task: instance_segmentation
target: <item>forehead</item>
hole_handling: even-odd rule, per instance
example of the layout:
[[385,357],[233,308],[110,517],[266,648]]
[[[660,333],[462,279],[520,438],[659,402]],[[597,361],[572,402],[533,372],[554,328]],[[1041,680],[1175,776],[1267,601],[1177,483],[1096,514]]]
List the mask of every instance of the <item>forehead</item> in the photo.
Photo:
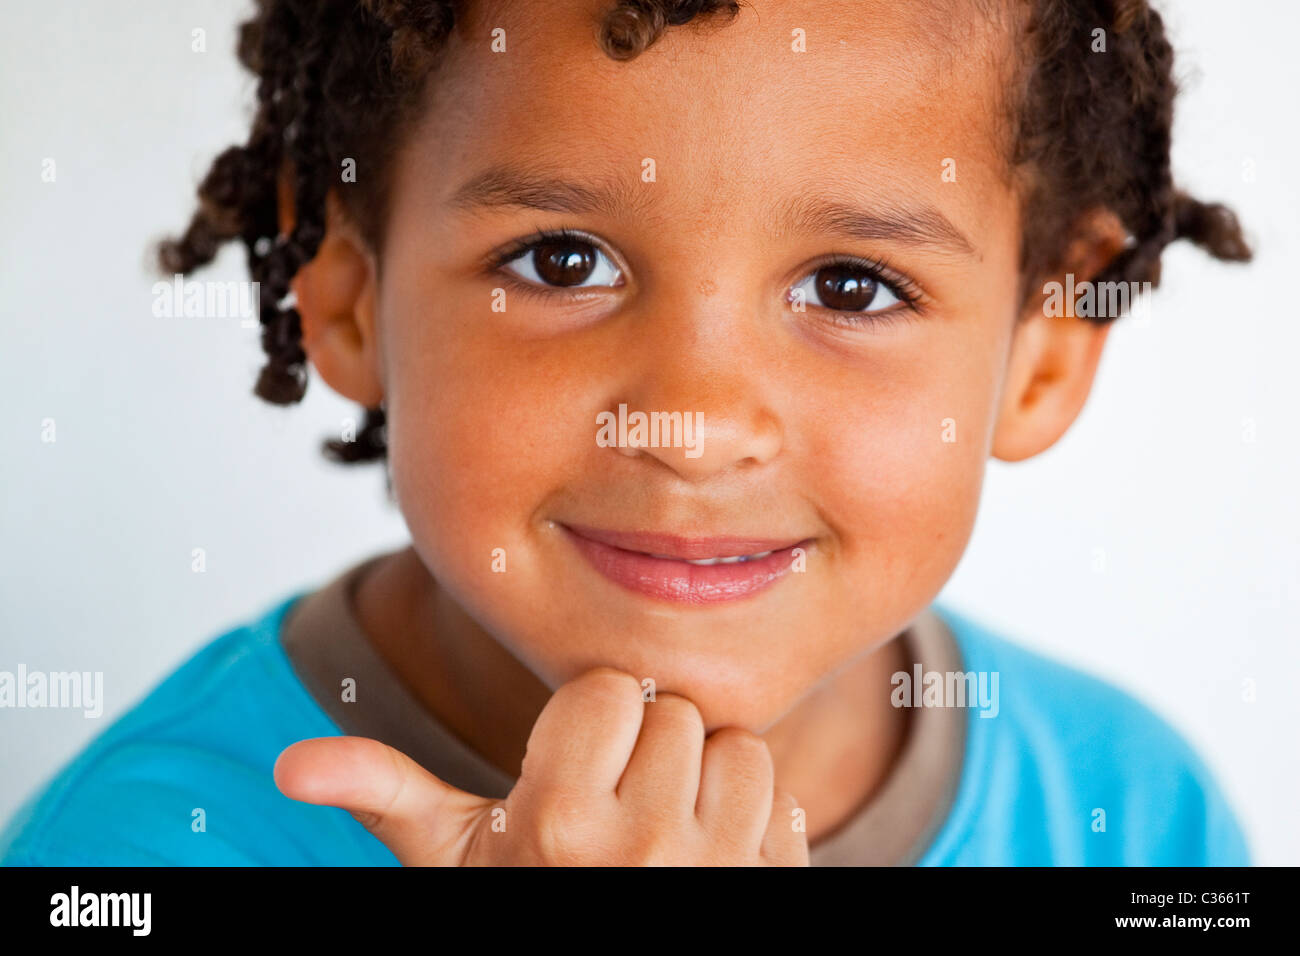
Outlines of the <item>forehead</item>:
[[[498,163],[638,179],[647,159],[654,160],[658,196],[671,195],[680,217],[683,203],[696,203],[701,213],[722,203],[755,204],[797,186],[840,187],[878,194],[886,190],[919,191],[977,218],[991,193],[1006,185],[1004,113],[1004,29],[970,2],[943,0],[749,0],[733,21],[716,15],[667,29],[653,46],[629,62],[610,59],[597,44],[598,26],[613,0],[512,0],[474,4],[458,26],[431,81],[419,149],[437,152],[423,159],[441,171],[448,191],[486,165]],[[503,31],[504,53],[492,50],[493,30]],[[952,160],[958,183],[942,178],[946,160]]]

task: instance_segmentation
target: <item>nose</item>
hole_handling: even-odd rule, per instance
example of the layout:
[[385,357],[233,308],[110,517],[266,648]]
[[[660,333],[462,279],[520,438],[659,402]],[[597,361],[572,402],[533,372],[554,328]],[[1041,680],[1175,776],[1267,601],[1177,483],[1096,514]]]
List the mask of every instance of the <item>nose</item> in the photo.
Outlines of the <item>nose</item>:
[[609,403],[604,420],[627,429],[621,434],[626,440],[612,446],[622,455],[653,460],[689,482],[700,482],[724,473],[757,468],[777,458],[782,446],[782,423],[769,401],[776,370],[767,365],[763,349],[756,344],[756,330],[743,318],[717,306],[720,295],[701,300],[660,304],[653,315],[636,322],[627,377]]

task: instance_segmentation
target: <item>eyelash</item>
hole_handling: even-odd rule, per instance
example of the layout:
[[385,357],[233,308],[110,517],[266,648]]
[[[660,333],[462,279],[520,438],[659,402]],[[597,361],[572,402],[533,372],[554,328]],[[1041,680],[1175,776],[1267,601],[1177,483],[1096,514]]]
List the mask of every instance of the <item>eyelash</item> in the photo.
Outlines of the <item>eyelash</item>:
[[848,267],[863,273],[892,292],[899,301],[899,307],[884,311],[872,313],[834,310],[823,306],[816,307],[833,315],[835,324],[851,328],[885,325],[900,321],[910,322],[924,315],[928,299],[919,285],[895,268],[886,259],[843,254],[835,254],[816,261],[807,274],[814,274],[821,269],[836,266]]
[[[912,321],[925,312],[926,295],[916,283],[891,266],[886,259],[840,254],[827,257],[815,263],[808,274],[812,274],[824,268],[838,266],[856,269],[889,289],[899,301],[901,308],[875,313],[839,311],[820,306],[816,307],[833,315],[836,324],[858,328],[871,325],[882,325],[898,321]],[[539,286],[504,271],[504,267],[539,245],[558,240],[584,243],[603,251],[602,245],[594,236],[568,227],[550,230],[539,229],[530,235],[518,239],[488,256],[487,268],[494,274],[504,279],[516,290],[531,297],[546,298],[566,294],[566,289]]]
[[526,296],[544,299],[556,296],[572,295],[576,292],[589,291],[584,289],[568,290],[561,287],[542,287],[505,271],[504,266],[520,258],[522,254],[545,242],[560,240],[581,242],[603,250],[602,244],[594,237],[581,231],[565,228],[549,230],[538,229],[532,234],[516,240],[487,257],[487,269],[494,275],[505,280],[510,287]]

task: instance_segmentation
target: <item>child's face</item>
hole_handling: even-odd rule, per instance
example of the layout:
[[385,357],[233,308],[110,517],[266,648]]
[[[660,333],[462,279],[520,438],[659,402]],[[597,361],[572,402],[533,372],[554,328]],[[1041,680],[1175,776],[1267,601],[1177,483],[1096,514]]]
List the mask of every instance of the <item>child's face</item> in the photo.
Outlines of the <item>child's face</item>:
[[[1003,81],[994,66],[1002,36],[923,3],[756,2],[728,26],[671,28],[651,50],[625,64],[607,58],[594,43],[596,17],[609,3],[524,0],[477,11],[451,40],[424,114],[394,164],[391,214],[372,304],[377,344],[369,356],[386,402],[392,480],[417,551],[450,597],[553,687],[598,663],[617,667],[695,700],[708,724],[765,729],[831,670],[899,633],[932,601],[957,564],[973,527],[985,464],[1000,426],[1017,310],[1018,203],[1007,182],[997,117]],[[700,538],[737,538],[805,549],[805,571],[790,570],[790,558],[710,568],[624,555],[574,539],[570,527]],[[527,289],[542,276],[532,255],[494,272],[485,257],[536,230],[575,229],[598,241],[571,287]],[[682,447],[620,448],[598,444],[598,414],[626,410],[702,415],[699,456]],[[855,315],[852,286],[818,286],[817,271],[839,256],[885,261],[924,297],[916,315],[885,286]],[[574,185],[531,190],[530,204],[453,205],[462,186],[501,166],[520,176]],[[695,556],[677,541],[622,542],[633,549]],[[826,203],[846,208],[819,223],[795,221]],[[576,200],[609,187],[609,203],[581,209]],[[505,29],[506,52],[490,49],[492,28]],[[805,290],[804,312],[786,298],[792,287]],[[504,310],[493,311],[496,288],[505,288]]]

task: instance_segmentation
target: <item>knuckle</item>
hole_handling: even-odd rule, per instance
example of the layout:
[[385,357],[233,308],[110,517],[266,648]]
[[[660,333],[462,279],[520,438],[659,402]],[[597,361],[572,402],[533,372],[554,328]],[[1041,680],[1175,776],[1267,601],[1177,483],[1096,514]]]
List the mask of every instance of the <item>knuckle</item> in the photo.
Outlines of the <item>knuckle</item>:
[[810,855],[806,844],[782,847],[763,857],[761,861],[763,865],[774,867],[808,867],[810,863]]
[[647,702],[648,716],[652,715],[653,719],[669,722],[687,729],[703,728],[702,717],[696,705],[686,697],[674,694],[657,694],[654,702]]
[[670,866],[693,857],[694,836],[686,820],[671,824],[657,820],[653,825],[637,827],[631,832],[624,845],[623,855],[625,863],[638,866]]
[[727,727],[714,732],[709,742],[716,751],[715,756],[720,757],[724,760],[729,775],[737,785],[749,788],[762,787],[771,788],[774,778],[774,766],[769,747],[763,739],[752,733],[741,728]]
[[771,755],[767,743],[760,737],[745,729],[736,727],[723,727],[716,731],[710,738],[711,745],[729,757],[746,764],[771,765]]
[[779,790],[775,792],[773,803],[773,809],[774,815],[779,813],[784,818],[788,818],[791,811],[798,809],[799,805],[798,799],[789,791]]
[[534,825],[532,829],[537,848],[543,859],[562,864],[577,864],[585,861],[589,848],[600,845],[593,832],[597,822],[591,809],[580,799],[558,792],[539,796],[534,802],[533,813]]
[[633,675],[608,666],[600,666],[584,673],[560,690],[569,690],[574,694],[593,699],[602,703],[619,703],[631,700],[640,702],[641,685]]

